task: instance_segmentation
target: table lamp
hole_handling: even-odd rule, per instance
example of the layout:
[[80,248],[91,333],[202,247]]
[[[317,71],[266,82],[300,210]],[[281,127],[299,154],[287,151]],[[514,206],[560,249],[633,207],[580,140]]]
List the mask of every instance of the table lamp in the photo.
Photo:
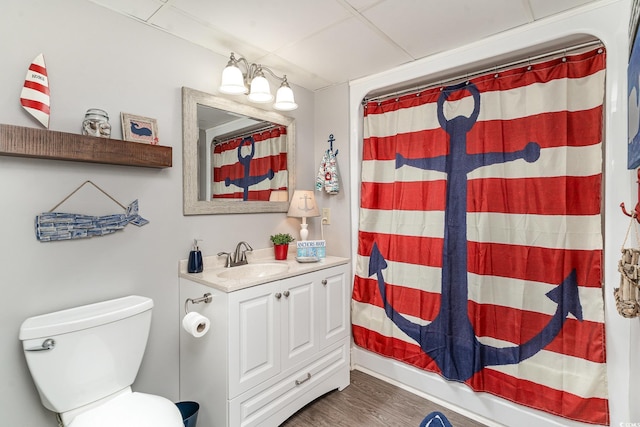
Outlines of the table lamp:
[[300,237],[302,241],[307,240],[308,234],[308,225],[306,221],[306,217],[316,217],[320,215],[319,210],[315,201],[314,192],[311,190],[295,190],[294,194],[291,201],[287,216],[302,218],[300,233]]

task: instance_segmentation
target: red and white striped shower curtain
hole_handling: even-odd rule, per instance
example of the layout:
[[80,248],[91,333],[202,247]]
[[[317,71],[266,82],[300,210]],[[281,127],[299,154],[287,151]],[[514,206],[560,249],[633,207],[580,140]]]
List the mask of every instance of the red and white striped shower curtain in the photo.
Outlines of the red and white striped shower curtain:
[[[261,201],[268,201],[272,191],[279,190],[287,190],[288,182],[287,159],[287,127],[279,126],[272,129],[254,134],[249,138],[244,137],[222,142],[212,146],[213,181],[212,186],[212,198],[243,199],[246,187],[248,196],[246,200]],[[255,141],[255,149],[252,149],[250,138]],[[246,173],[250,180],[243,180]],[[247,162],[241,162],[240,157]],[[244,169],[248,167],[248,172]]]
[[603,48],[598,50],[475,78],[456,86],[435,89],[382,102],[369,102],[365,108],[362,174],[356,275],[352,302],[353,334],[356,345],[383,355],[523,405],[582,422],[609,425],[606,371],[602,268],[601,202],[602,182],[602,136],[605,60]]

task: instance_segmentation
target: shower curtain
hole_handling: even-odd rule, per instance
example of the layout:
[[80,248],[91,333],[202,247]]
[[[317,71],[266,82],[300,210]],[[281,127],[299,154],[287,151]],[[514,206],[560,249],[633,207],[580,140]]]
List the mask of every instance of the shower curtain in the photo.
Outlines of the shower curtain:
[[476,77],[464,83],[365,105],[363,151],[357,261],[352,304],[353,337],[358,346],[462,383],[479,392],[487,392],[522,405],[586,423],[609,425],[606,371],[602,270],[601,200],[602,184],[602,147],[605,50],[597,50]]
[[286,127],[279,126],[269,130],[238,138],[218,143],[212,146],[213,182],[212,187],[213,193],[211,198],[222,198],[258,201],[268,201],[272,191],[281,190],[287,190],[288,182],[287,159],[287,142]]

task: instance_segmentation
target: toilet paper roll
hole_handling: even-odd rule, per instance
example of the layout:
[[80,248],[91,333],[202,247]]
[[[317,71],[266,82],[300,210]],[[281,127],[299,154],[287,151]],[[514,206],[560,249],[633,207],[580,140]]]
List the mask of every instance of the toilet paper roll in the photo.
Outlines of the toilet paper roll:
[[185,331],[197,338],[201,337],[207,333],[210,327],[210,321],[207,317],[203,316],[196,312],[190,312],[185,315],[182,321],[182,325]]

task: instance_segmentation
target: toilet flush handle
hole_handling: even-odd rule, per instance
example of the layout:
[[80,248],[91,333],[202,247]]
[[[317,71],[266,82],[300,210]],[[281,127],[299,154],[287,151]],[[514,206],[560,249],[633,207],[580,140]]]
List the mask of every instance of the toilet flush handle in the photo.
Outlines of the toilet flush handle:
[[53,339],[49,338],[44,341],[40,347],[34,347],[25,349],[25,351],[45,351],[52,350],[55,346],[55,342]]

